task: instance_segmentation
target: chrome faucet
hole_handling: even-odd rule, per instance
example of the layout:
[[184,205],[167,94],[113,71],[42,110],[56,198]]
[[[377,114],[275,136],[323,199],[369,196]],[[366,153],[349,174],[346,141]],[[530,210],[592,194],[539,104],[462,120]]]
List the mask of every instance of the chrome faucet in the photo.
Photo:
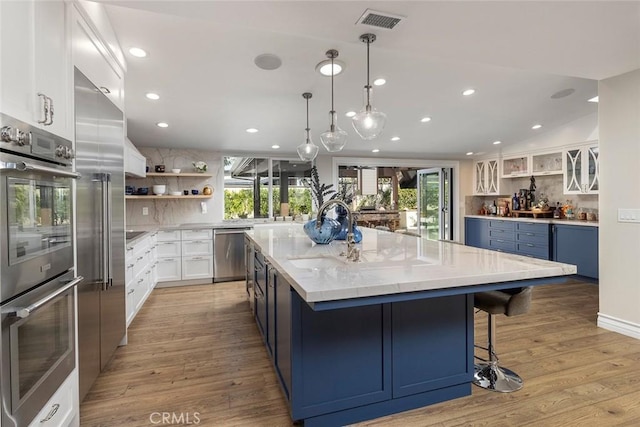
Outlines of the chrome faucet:
[[321,228],[321,218],[322,214],[330,205],[335,204],[339,205],[346,209],[348,217],[347,239],[346,237],[347,245],[347,252],[340,255],[346,255],[347,260],[355,262],[359,261],[359,249],[356,248],[355,238],[353,234],[353,214],[346,203],[337,199],[332,199],[323,203],[319,208],[316,220],[316,227]]

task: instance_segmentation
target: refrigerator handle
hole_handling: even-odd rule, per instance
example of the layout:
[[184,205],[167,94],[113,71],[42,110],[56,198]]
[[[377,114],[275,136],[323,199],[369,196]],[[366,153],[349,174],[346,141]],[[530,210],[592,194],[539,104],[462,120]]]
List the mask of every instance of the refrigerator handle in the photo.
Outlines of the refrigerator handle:
[[104,216],[105,220],[104,224],[105,230],[105,260],[104,288],[105,290],[112,286],[112,215],[112,194],[111,174],[107,173],[105,176],[104,195],[105,193],[105,205]]

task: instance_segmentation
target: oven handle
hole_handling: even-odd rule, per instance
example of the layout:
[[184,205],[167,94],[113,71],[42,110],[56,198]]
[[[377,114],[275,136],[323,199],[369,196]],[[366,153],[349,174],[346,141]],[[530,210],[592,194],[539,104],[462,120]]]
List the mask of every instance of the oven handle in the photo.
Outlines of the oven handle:
[[24,308],[19,308],[14,312],[8,314],[10,315],[14,314],[16,316],[20,318],[25,318],[27,317],[48,303],[52,300],[68,290],[82,281],[85,278],[82,276],[78,276],[53,293],[38,301]]
[[81,177],[80,173],[74,172],[70,172],[54,168],[47,167],[33,164],[25,162],[20,161],[18,162],[0,162],[0,170],[15,170],[23,172],[24,171],[32,171],[41,172],[53,175],[67,177],[77,179]]

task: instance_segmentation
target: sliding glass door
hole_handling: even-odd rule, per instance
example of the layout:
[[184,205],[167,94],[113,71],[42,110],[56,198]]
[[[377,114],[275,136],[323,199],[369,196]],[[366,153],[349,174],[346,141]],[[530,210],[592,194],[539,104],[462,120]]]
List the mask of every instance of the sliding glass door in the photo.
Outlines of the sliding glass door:
[[418,216],[419,222],[418,226],[420,235],[431,240],[453,240],[452,215],[452,185],[451,181],[452,173],[452,168],[431,168],[429,169],[423,169],[418,171]]

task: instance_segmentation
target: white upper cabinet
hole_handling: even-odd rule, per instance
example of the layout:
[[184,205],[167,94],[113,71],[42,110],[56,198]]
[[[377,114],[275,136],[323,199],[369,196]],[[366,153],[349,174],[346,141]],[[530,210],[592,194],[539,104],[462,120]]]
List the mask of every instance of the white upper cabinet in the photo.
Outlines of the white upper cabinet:
[[561,149],[557,151],[534,154],[531,155],[532,175],[540,176],[543,175],[558,175],[563,173],[563,153]]
[[522,156],[508,157],[504,157],[502,160],[502,178],[510,178],[526,176],[531,176],[531,169],[530,162],[531,156],[527,155]]
[[476,161],[474,164],[474,195],[499,195],[499,164],[498,159],[488,159],[486,160]]
[[146,177],[146,158],[142,155],[128,138],[125,138],[124,155],[124,168],[126,176],[142,177],[142,178]]
[[[109,47],[98,32],[94,25],[89,23],[91,17],[87,15],[86,11],[81,5],[74,3],[76,7],[72,15],[72,38],[73,64],[122,111],[124,111],[124,81],[125,73],[123,68],[116,58],[119,55],[112,50],[113,44]],[[100,3],[94,6],[101,8]]]
[[564,155],[565,169],[563,177],[563,186],[565,194],[598,194],[599,190],[599,150],[597,142],[565,150]]
[[72,90],[72,73],[70,53],[70,40],[67,23],[67,5],[62,1],[0,1],[0,18],[2,22],[0,29],[1,98],[0,103],[3,113],[68,139],[73,139]]

